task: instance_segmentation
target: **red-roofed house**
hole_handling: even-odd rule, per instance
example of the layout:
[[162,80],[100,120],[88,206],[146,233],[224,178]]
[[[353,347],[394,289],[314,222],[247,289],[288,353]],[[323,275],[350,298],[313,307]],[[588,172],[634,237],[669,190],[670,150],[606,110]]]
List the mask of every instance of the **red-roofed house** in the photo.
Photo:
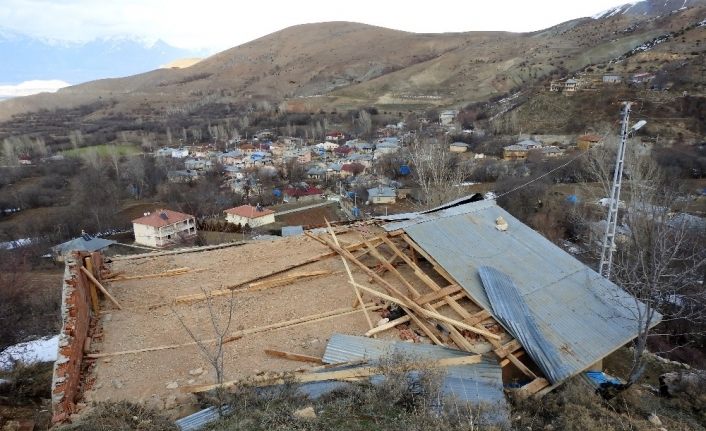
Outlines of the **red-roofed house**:
[[243,226],[247,224],[251,227],[263,226],[275,222],[275,211],[258,206],[256,207],[248,205],[243,205],[225,210],[226,218],[227,222]]
[[316,200],[322,199],[321,198],[323,191],[315,187],[309,187],[305,188],[299,187],[292,187],[286,188],[284,193],[286,198],[290,200],[294,199],[299,201]]
[[332,141],[337,142],[345,139],[345,135],[343,132],[336,130],[332,130],[334,131],[327,132],[326,135],[326,140],[328,141]]
[[196,226],[195,217],[191,215],[165,209],[161,209],[154,212],[145,214],[144,216],[132,221],[135,238],[135,243],[153,247],[164,247],[175,244],[192,237],[196,235]]

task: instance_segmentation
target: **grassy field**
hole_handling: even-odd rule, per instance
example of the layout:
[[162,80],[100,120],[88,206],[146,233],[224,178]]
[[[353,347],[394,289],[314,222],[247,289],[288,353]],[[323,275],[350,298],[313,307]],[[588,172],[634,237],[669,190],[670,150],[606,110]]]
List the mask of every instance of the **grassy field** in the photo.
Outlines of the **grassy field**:
[[129,156],[142,154],[142,150],[138,146],[129,144],[125,145],[112,145],[104,144],[95,146],[76,148],[68,150],[62,151],[61,154],[67,157],[79,157],[86,153],[94,152],[103,157],[110,155],[112,150],[113,151],[117,150],[120,156]]

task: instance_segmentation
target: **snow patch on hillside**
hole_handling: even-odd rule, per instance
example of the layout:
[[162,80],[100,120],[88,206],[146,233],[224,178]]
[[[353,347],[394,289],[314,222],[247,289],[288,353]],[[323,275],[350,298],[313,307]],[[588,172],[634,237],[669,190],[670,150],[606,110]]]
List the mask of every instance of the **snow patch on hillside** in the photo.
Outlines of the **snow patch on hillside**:
[[44,337],[39,339],[21,343],[11,346],[0,352],[0,370],[11,370],[16,362],[20,362],[25,364],[29,364],[39,362],[54,362],[57,358],[59,335],[51,337]]

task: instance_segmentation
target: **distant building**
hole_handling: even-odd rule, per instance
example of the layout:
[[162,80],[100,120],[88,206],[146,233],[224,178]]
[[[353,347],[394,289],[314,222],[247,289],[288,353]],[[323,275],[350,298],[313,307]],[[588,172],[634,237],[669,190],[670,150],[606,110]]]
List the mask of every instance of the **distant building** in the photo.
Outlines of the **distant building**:
[[570,93],[574,92],[578,90],[582,84],[582,81],[574,78],[567,78],[569,79],[554,80],[550,82],[550,91],[555,92],[565,92]]
[[622,82],[622,76],[613,74],[605,74],[607,75],[603,75],[602,82],[605,84],[618,84]]
[[551,158],[558,157],[564,154],[563,150],[555,146],[542,147],[541,152],[544,157]]
[[527,158],[530,150],[542,148],[541,144],[532,140],[524,140],[515,144],[504,147],[503,152],[503,159],[508,160],[512,160],[523,159]]
[[380,204],[395,203],[396,201],[397,195],[394,189],[390,187],[380,185],[380,186],[374,188],[368,189],[368,200],[373,204]]
[[286,226],[282,227],[281,232],[281,236],[283,237],[296,236],[303,235],[304,231],[303,226],[299,225],[297,226]]
[[345,140],[345,135],[344,133],[340,131],[335,130],[333,131],[327,132],[325,138],[328,142],[329,141],[337,142]]
[[649,73],[641,73],[637,74],[634,74],[632,77],[631,82],[635,84],[645,83],[650,81],[654,79],[656,75]]
[[165,209],[161,209],[152,213],[148,213],[141,217],[132,221],[135,238],[135,243],[153,247],[165,247],[196,236],[196,226],[195,217],[191,215]]
[[93,252],[103,250],[116,243],[115,241],[91,236],[82,231],[82,235],[79,237],[55,246],[51,249],[55,259],[60,262],[63,261],[66,255],[73,251]]
[[460,153],[467,152],[469,147],[469,145],[463,142],[455,142],[451,144],[450,143],[449,149],[451,152]]
[[286,200],[309,201],[316,200],[320,200],[322,196],[323,191],[315,187],[312,187],[307,185],[307,186],[294,187],[290,187],[285,189],[284,193]]
[[458,110],[444,110],[446,111],[442,111],[439,115],[439,123],[442,125],[448,125],[452,124],[455,120],[458,114]]
[[593,134],[588,134],[577,137],[577,148],[580,150],[585,151],[593,147],[602,143],[602,139],[600,136]]
[[246,224],[251,227],[256,227],[270,224],[275,222],[275,211],[258,206],[242,205],[242,206],[231,208],[224,211],[228,223],[236,224],[244,227]]
[[167,178],[169,182],[176,183],[188,183],[196,180],[199,178],[199,174],[197,171],[189,170],[173,170],[167,172]]

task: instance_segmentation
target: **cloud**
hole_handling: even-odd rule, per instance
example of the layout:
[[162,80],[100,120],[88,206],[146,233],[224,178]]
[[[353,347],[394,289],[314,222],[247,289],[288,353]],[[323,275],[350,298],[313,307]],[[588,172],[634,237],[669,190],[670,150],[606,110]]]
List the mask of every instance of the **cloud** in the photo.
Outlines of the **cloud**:
[[62,88],[69,86],[69,83],[59,80],[33,80],[29,81],[26,81],[16,85],[0,85],[0,100],[3,100],[11,98],[31,95],[46,92],[55,92]]
[[129,35],[151,41],[161,39],[177,47],[193,49],[207,49],[213,52],[234,46],[292,25],[326,21],[353,21],[413,32],[454,32],[480,30],[498,30],[524,32],[538,30],[575,18],[592,15],[605,8],[619,4],[620,0],[595,0],[568,5],[564,0],[522,0],[486,1],[449,0],[439,4],[418,4],[404,0],[358,0],[343,7],[332,7],[331,1],[317,0],[266,2],[252,2],[225,0],[172,0],[168,2],[159,0],[3,0],[3,6],[0,10],[0,25],[22,33],[60,41],[88,41],[97,38]]

